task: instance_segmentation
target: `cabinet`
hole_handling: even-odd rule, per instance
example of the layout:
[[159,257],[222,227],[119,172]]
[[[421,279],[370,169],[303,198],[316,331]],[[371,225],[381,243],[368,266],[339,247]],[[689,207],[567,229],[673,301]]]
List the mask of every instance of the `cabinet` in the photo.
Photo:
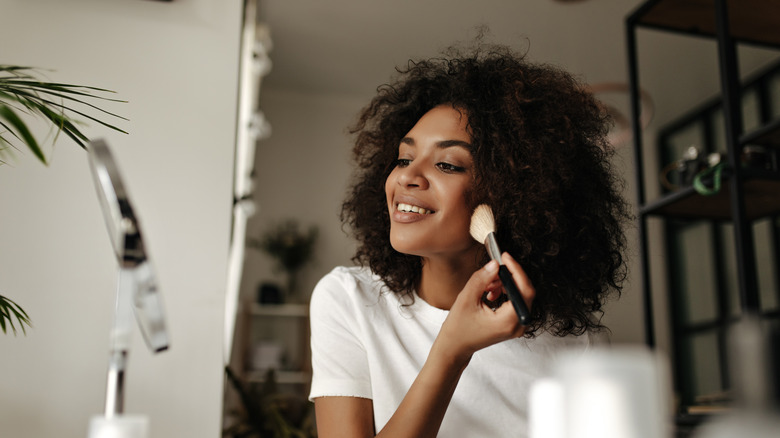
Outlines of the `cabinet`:
[[308,304],[258,304],[254,303],[248,306],[248,328],[249,332],[247,346],[249,350],[246,355],[246,379],[251,382],[262,383],[265,379],[267,369],[274,369],[276,382],[280,385],[291,385],[294,392],[307,395],[311,377],[308,316]]
[[[725,332],[741,315],[755,314],[768,321],[780,320],[780,312],[763,302],[759,286],[754,228],[757,221],[768,221],[777,248],[777,216],[780,212],[780,172],[776,169],[762,169],[744,165],[743,154],[748,146],[763,146],[776,155],[780,146],[780,111],[775,111],[773,121],[764,114],[758,124],[747,130],[742,109],[750,89],[740,78],[737,65],[737,44],[750,44],[780,48],[780,2],[773,0],[651,0],[645,2],[626,18],[626,31],[633,131],[638,217],[639,254],[641,266],[646,341],[649,346],[656,345],[648,247],[648,218],[655,217],[664,220],[667,239],[667,258],[674,264],[672,268],[687,275],[687,283],[669,284],[672,343],[675,387],[684,406],[694,404],[700,395],[691,390],[691,376],[713,373],[722,389],[729,389]],[[721,143],[724,162],[721,188],[716,194],[708,196],[689,186],[670,191],[651,201],[646,200],[645,173],[641,128],[639,124],[639,80],[637,32],[640,27],[712,39],[716,42],[720,80],[720,95],[704,123],[717,123],[722,133]],[[681,258],[669,236],[681,230],[677,237],[690,243],[715,241],[728,252],[732,266],[713,258],[712,278],[697,277],[701,259],[689,264],[691,258],[711,256],[709,249],[698,247],[698,253]],[[712,309],[694,318],[686,317],[675,304],[680,298],[672,293],[693,295],[691,284],[699,285],[698,293],[711,294]],[[713,362],[705,366],[686,360],[700,344],[712,350]],[[733,277],[734,300],[729,298],[728,275]]]

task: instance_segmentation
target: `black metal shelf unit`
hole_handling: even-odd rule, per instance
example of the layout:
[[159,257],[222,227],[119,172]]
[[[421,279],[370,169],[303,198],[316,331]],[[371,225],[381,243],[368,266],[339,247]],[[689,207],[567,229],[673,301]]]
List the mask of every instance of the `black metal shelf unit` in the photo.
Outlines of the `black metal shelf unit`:
[[[742,99],[743,88],[737,68],[737,43],[780,48],[780,2],[773,0],[647,0],[626,18],[626,31],[635,163],[639,247],[641,264],[646,343],[652,347],[656,345],[648,253],[648,218],[652,216],[688,220],[728,221],[733,227],[733,250],[736,255],[737,288],[741,313],[760,314],[760,303],[752,223],[757,219],[780,215],[780,178],[776,172],[764,172],[741,166],[741,156],[745,145],[780,146],[780,121],[776,120],[750,132],[743,132]],[[646,195],[641,128],[639,122],[640,105],[637,28],[646,28],[714,39],[717,44],[721,94],[719,104],[722,111],[725,131],[725,154],[726,164],[722,190],[714,196],[703,196],[691,187],[683,188],[663,195],[648,203]],[[724,324],[731,323],[724,318]]]

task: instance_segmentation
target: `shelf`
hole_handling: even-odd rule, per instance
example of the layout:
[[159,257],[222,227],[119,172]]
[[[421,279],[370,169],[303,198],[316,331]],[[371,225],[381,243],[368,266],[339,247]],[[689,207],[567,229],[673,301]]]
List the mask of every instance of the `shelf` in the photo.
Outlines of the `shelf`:
[[[275,371],[276,381],[279,384],[308,384],[311,378],[310,373],[302,371]],[[249,382],[260,383],[264,383],[266,374],[264,371],[250,371],[247,378]]]
[[776,147],[780,146],[780,118],[756,130],[740,137],[740,144],[745,145],[749,144]]
[[[716,37],[715,0],[660,0],[653,2],[648,2],[631,16],[639,25],[695,35],[710,37]],[[780,3],[776,0],[728,0],[729,25],[732,37],[738,41],[763,45],[780,46]]]
[[307,304],[259,304],[253,303],[250,309],[251,315],[256,316],[292,317],[308,318],[309,313],[309,309]]
[[[710,196],[704,196],[697,193],[693,187],[687,187],[667,195],[654,202],[645,205],[640,208],[640,213],[644,215],[654,215],[686,219],[698,219],[731,220],[730,190],[727,178],[724,178],[721,184],[721,190],[718,194]],[[743,187],[746,203],[745,208],[748,219],[752,220],[780,213],[780,175],[776,172],[763,172],[751,171],[744,182]]]
[[[730,325],[732,294],[738,292],[740,315],[760,308],[757,243],[777,252],[777,243],[765,238],[763,242],[751,231],[755,220],[780,215],[780,173],[746,167],[723,172],[719,192],[711,196],[700,195],[693,187],[685,187],[644,204],[647,195],[642,134],[634,137],[636,185],[639,189],[639,244],[642,269],[641,285],[644,308],[646,343],[655,348],[655,295],[660,292],[668,292],[667,309],[670,347],[672,351],[674,385],[681,407],[697,405],[701,389],[709,385],[716,389],[729,385],[725,372],[732,352],[725,350],[720,335]],[[780,154],[780,120],[775,120],[757,129],[734,138],[730,134],[744,128],[739,105],[754,104],[744,98],[749,93],[757,93],[758,119],[764,120],[773,107],[771,83],[778,77],[778,64],[746,81],[740,76],[737,53],[739,44],[750,44],[780,49],[780,0],[645,0],[626,19],[629,82],[633,91],[641,89],[637,33],[640,28],[710,39],[716,45],[720,88],[719,98],[698,107],[692,115],[682,117],[659,132],[658,143],[660,147],[683,146],[672,143],[669,135],[696,124],[707,151],[725,148],[728,157],[739,162],[743,147],[750,145],[772,147],[775,154]],[[728,231],[720,227],[708,227],[707,236],[670,234],[649,228],[647,220],[651,216],[667,219],[729,221],[732,225]],[[654,263],[648,248],[652,246],[651,239],[668,238],[663,253],[668,262],[664,287],[658,288],[651,268]],[[709,299],[711,293],[717,308],[715,319],[694,323],[684,318],[683,307],[702,302],[704,295]],[[676,416],[677,435],[688,436],[713,413],[709,411],[705,414],[685,414]],[[717,282],[715,287],[689,287],[698,281],[692,277],[710,272]],[[723,126],[713,122],[716,110],[722,113]],[[699,375],[703,367],[716,367],[714,372]],[[698,260],[705,247],[711,260]],[[632,104],[637,108],[639,93],[631,95]],[[701,348],[708,348],[706,361],[691,358],[704,357]],[[632,125],[639,126],[638,114],[632,114]],[[674,77],[668,77],[669,86],[674,88]],[[733,202],[737,196],[742,200],[742,206]],[[684,251],[677,251],[678,245],[685,245]],[[669,65],[667,69],[673,72],[676,67]],[[732,239],[721,233],[732,233]]]

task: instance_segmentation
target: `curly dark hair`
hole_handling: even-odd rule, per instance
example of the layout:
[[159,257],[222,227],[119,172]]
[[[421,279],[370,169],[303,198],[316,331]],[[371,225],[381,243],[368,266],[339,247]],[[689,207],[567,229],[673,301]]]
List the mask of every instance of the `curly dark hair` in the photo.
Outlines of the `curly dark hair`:
[[380,86],[376,96],[362,111],[350,133],[357,134],[353,154],[357,167],[348,196],[342,206],[341,218],[360,243],[352,261],[371,268],[395,293],[410,294],[420,281],[422,262],[420,257],[399,253],[392,248],[389,237],[390,221],[386,203],[385,181],[394,167],[400,141],[424,114],[440,104],[450,104],[467,115],[474,163],[474,195],[478,203],[487,203],[495,212],[498,243],[522,265],[537,290],[532,312],[534,322],[525,332],[529,337],[542,327],[559,336],[603,328],[600,319],[605,301],[612,293],[620,294],[626,276],[624,223],[632,216],[621,194],[622,182],[611,167],[612,150],[606,139],[611,122],[592,95],[573,76],[555,67],[531,63],[507,47],[481,44],[466,55],[450,48],[443,57],[409,62],[405,68],[399,68],[394,83]]

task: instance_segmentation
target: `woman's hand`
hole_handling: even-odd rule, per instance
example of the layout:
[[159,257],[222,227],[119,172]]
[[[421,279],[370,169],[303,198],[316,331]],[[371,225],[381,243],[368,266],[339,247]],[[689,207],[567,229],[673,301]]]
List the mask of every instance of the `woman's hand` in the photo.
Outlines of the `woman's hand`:
[[[486,290],[488,300],[494,300],[503,292],[498,276],[499,263],[492,261],[474,273],[458,296],[450,311],[434,344],[433,349],[440,349],[439,353],[449,355],[458,363],[468,362],[472,354],[481,349],[505,340],[522,336],[526,328],[520,324],[511,302],[506,301],[494,311],[482,300]],[[526,304],[530,310],[535,294],[535,290],[523,269],[508,253],[502,253],[502,261],[510,272]]]

